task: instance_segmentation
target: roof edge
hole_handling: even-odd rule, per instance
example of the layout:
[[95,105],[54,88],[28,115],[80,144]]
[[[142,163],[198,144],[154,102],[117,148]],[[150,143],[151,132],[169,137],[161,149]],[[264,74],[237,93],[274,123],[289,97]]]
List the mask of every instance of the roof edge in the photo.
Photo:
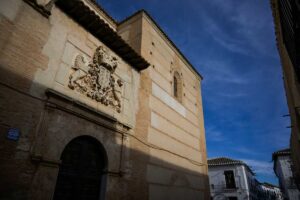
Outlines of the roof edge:
[[[214,158],[208,159],[208,166],[212,167],[219,166],[232,166],[236,165],[245,166],[252,175],[256,175],[255,174],[252,169],[251,169],[249,165],[247,165],[244,161],[240,160],[236,160],[226,157],[218,157]],[[227,159],[228,161],[223,163],[219,163],[209,164],[210,159],[211,160],[215,160],[216,159]]]
[[92,10],[80,0],[56,0],[56,5],[66,13],[70,17],[87,31],[96,37],[100,41],[102,42],[112,50],[135,69],[140,70],[146,69],[150,64],[125,41],[119,36],[115,30],[114,30]]
[[167,40],[175,49],[183,59],[191,68],[200,78],[201,80],[205,79],[203,77],[194,66],[190,62],[186,57],[180,50],[176,45],[168,36],[162,29],[159,25],[147,11],[143,9],[141,9],[119,22],[117,26],[119,26],[124,23],[138,15],[142,13],[146,15],[153,23],[161,33]]
[[103,8],[98,2],[97,4],[97,0],[86,0],[90,2],[94,5],[101,11],[102,11],[104,15],[112,21],[116,26],[116,27],[118,26],[118,22]]
[[275,160],[278,156],[282,156],[291,155],[291,152],[289,148],[287,148],[285,149],[279,150],[273,153],[272,156],[272,160],[274,160],[275,162]]

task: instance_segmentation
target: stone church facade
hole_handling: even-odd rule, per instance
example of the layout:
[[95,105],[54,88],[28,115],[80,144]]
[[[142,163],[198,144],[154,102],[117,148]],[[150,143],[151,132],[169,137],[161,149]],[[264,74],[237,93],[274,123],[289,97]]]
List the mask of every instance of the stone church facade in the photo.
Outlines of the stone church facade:
[[0,199],[120,199],[209,199],[205,137],[201,93],[201,76],[145,10],[139,11],[121,22],[117,22],[92,0],[10,0],[0,2],[0,158]]

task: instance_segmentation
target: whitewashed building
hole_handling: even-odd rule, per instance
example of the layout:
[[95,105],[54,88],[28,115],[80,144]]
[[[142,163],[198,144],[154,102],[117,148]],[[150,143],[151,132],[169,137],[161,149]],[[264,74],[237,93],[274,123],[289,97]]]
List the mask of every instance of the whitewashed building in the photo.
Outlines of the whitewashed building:
[[251,200],[281,200],[281,194],[279,189],[275,190],[267,189],[260,183],[256,179],[254,173],[248,165],[242,161],[224,157],[220,157],[218,158],[208,159],[208,170],[210,186],[211,198],[213,200]]
[[289,200],[300,200],[300,193],[295,184],[292,173],[291,168],[291,156],[290,149],[284,149],[273,153],[272,158],[274,162],[274,171],[279,180],[279,184],[284,196],[284,199]]
[[259,199],[270,200],[274,199],[278,200],[282,200],[284,199],[281,191],[279,187],[273,185],[268,183],[261,183],[260,185],[259,183],[260,193]]

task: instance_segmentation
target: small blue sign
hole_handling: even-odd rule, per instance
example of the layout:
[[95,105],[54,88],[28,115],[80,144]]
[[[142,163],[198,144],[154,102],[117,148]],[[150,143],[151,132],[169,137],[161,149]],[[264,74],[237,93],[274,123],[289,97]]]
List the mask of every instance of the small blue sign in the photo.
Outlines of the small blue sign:
[[8,130],[7,137],[8,139],[16,141],[19,139],[20,133],[19,129],[17,128],[11,128]]

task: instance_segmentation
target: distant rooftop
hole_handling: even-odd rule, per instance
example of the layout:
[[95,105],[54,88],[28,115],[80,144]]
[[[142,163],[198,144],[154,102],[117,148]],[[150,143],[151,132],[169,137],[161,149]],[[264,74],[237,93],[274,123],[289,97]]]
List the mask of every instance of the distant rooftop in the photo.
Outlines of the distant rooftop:
[[272,159],[274,160],[279,156],[290,155],[291,153],[289,148],[285,148],[287,149],[284,149],[277,151],[272,154]]
[[218,157],[216,158],[208,159],[208,165],[209,167],[220,166],[237,165],[244,165],[250,172],[251,173],[254,175],[254,173],[250,167],[244,162],[240,160],[237,160],[225,157]]
[[222,157],[217,157],[219,158],[208,159],[208,165],[210,166],[225,165],[229,165],[242,164],[246,164],[243,161],[231,159],[232,158]]
[[280,156],[289,156],[291,153],[289,148],[285,148],[287,149],[284,149],[277,151],[272,154],[273,165],[273,169],[276,175],[277,177],[278,175],[276,170],[276,166],[277,158]]

